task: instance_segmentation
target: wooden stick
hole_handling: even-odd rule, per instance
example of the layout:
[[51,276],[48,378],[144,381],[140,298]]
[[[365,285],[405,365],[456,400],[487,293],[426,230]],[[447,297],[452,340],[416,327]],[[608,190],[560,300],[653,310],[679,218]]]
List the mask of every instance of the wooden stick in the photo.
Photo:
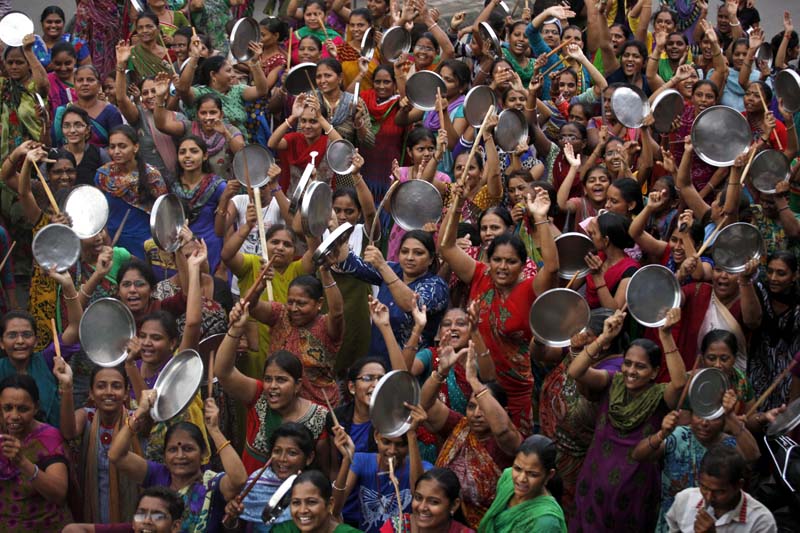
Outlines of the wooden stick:
[[[258,481],[263,475],[266,470],[271,464],[273,458],[270,458],[261,469],[258,470],[256,475],[248,484],[239,494],[236,498],[239,503],[243,501],[249,493],[254,487]],[[233,517],[226,513],[223,518],[222,522],[225,524]]]
[[[765,116],[770,113],[771,113],[766,103],[762,89],[760,85],[757,84],[759,96],[764,110]],[[773,129],[772,133],[775,137],[775,139],[778,145],[779,151],[783,151],[783,147],[775,129]]]
[[746,413],[745,418],[747,418],[756,412],[757,408],[764,402],[789,374],[798,363],[797,359],[793,359],[789,364],[777,377],[767,389],[762,394]]
[[214,365],[215,363],[215,352],[216,351],[212,350],[209,355],[209,359],[207,373],[207,398],[212,398],[213,396]]
[[0,272],[2,271],[6,264],[16,244],[16,241],[12,241],[12,242],[7,252],[0,263]]
[[290,30],[290,33],[288,45],[287,64],[286,69],[287,73],[291,68],[292,56],[292,45],[294,38],[294,32]]
[[60,214],[60,210],[51,190],[47,182],[43,176],[39,167],[38,164],[32,164],[37,174],[50,203],[53,210],[54,214]]
[[131,211],[130,207],[126,212],[117,230],[111,243],[112,249],[116,245],[120,238],[124,229],[126,223],[129,215]]
[[740,185],[744,185],[745,181],[750,169],[753,160],[756,153],[756,150],[754,146],[751,146],[751,152],[748,159],[747,163],[742,173],[740,180]]
[[399,180],[392,181],[392,183],[380,203],[376,211],[370,230],[368,237],[369,244],[372,245],[374,242],[374,234],[380,219],[380,214],[388,198],[395,188],[400,182]]
[[394,464],[394,458],[389,456],[388,460],[390,476],[390,480],[395,489],[395,493],[397,500],[398,511],[400,515],[399,517],[400,533],[404,533],[405,529],[403,522],[402,511],[403,508],[400,493],[399,482],[395,475]]
[[552,72],[556,67],[560,66],[564,62],[565,58],[560,58],[556,63],[542,73],[541,76],[546,76]]
[[546,52],[545,57],[550,57],[554,54],[558,52],[563,48],[572,42],[572,39],[566,39],[561,43],[557,46],[547,53]]
[[197,35],[196,30],[194,26],[191,27],[192,31],[192,39],[196,39],[197,37]]
[[327,29],[324,23],[324,14],[323,16],[320,20],[320,24],[322,28],[325,38],[322,46],[326,45],[329,40],[330,40],[328,36]]
[[570,289],[574,283],[578,278],[580,273],[580,270],[576,270],[572,277],[566,286],[567,289]]
[[727,220],[728,216],[726,214],[714,230],[710,236],[704,241],[700,249],[695,253],[695,257],[700,257],[703,253],[713,242],[719,232],[723,229],[724,225]]
[[50,320],[53,342],[56,354],[56,357],[61,357],[61,351],[60,342],[58,338],[58,334],[56,326],[55,319],[51,318]]
[[173,73],[173,75],[177,75],[177,72],[174,65],[169,56],[168,49],[164,42],[160,29],[157,29],[158,33],[158,35],[161,46],[165,48],[166,58],[169,65]]
[[439,105],[437,106],[438,110],[439,117],[440,123],[440,128],[444,128],[444,113],[443,108],[441,104],[441,91],[439,87],[437,87],[437,94],[439,98]]
[[251,299],[254,294],[257,287],[265,277],[267,272],[272,265],[272,261],[269,261],[263,268],[255,280],[253,284],[248,290],[243,299],[245,303]]
[[[330,402],[326,392],[324,388],[321,389],[321,391],[324,397],[327,406],[331,415],[334,426],[340,426],[340,424],[336,414]],[[348,448],[347,453],[348,457],[352,463],[353,459],[353,455]]]
[[[263,210],[260,193],[260,188],[257,186],[254,190],[254,195],[257,219],[259,239],[261,248],[261,256],[269,263],[269,257],[267,247],[263,217]],[[273,287],[270,279],[267,282],[266,288],[269,301],[274,301]]]

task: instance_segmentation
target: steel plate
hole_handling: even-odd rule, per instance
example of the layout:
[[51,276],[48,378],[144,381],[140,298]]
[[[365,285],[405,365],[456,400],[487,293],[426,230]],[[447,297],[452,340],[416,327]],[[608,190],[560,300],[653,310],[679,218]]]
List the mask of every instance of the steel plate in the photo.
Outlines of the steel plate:
[[487,41],[491,43],[491,48],[496,58],[502,58],[502,48],[498,37],[490,25],[486,22],[481,22],[479,25],[479,33],[482,40]]
[[521,142],[527,142],[528,136],[528,125],[524,114],[520,111],[516,109],[506,109],[499,114],[498,121],[494,134],[497,145],[503,150],[507,152],[513,152]]
[[489,109],[496,107],[496,97],[494,91],[487,85],[478,85],[469,90],[465,98],[463,106],[464,115],[468,123],[475,128],[479,128],[482,124],[486,114]]
[[405,434],[410,426],[410,409],[404,406],[404,402],[413,405],[418,405],[420,396],[420,388],[418,380],[408,372],[400,370],[396,370],[388,373],[381,378],[375,387],[370,399],[369,413],[373,426],[383,437],[396,438]]
[[752,259],[758,259],[764,254],[764,244],[762,235],[756,227],[747,223],[739,222],[727,226],[719,232],[713,246],[712,257],[716,266],[729,273],[740,273],[744,271],[748,261]]
[[775,92],[778,98],[782,100],[784,107],[788,110],[794,113],[800,111],[800,74],[790,69],[784,69],[776,74],[774,81]]
[[586,234],[575,232],[569,232],[562,234],[555,239],[559,261],[559,276],[564,279],[572,279],[573,275],[578,272],[578,278],[583,278],[588,274],[590,270],[585,261],[585,257],[588,253],[596,251],[593,241]]
[[404,55],[409,53],[411,49],[411,34],[406,30],[399,26],[394,26],[384,32],[380,46],[381,57],[387,62],[394,63]]
[[355,148],[350,142],[345,139],[340,139],[329,143],[325,156],[329,167],[337,174],[342,175],[349,175],[354,169],[352,162],[355,152]]
[[79,325],[79,337],[81,346],[91,361],[102,367],[114,367],[124,362],[127,356],[127,343],[135,336],[137,331],[134,317],[126,305],[114,298],[101,298],[90,304],[84,312]]
[[429,222],[438,222],[442,213],[443,204],[441,196],[435,186],[427,181],[419,180],[410,180],[397,186],[390,199],[391,215],[396,224],[406,231],[421,229]]
[[158,376],[154,388],[158,394],[150,412],[152,419],[157,422],[163,422],[169,420],[183,411],[193,399],[197,391],[203,376],[203,363],[199,354],[194,350],[189,349],[174,355]]
[[530,309],[529,320],[531,330],[535,337],[546,345],[553,347],[564,347],[569,346],[571,337],[585,329],[589,323],[590,315],[589,305],[579,293],[567,288],[554,288],[543,293],[536,299]]
[[689,385],[688,398],[693,414],[708,420],[713,420],[718,418],[724,414],[724,409],[722,405],[722,400],[725,393],[729,387],[729,383],[725,374],[722,370],[715,368],[705,368],[698,371],[693,377]]
[[684,102],[683,98],[679,92],[673,89],[666,89],[659,94],[653,102],[652,107],[652,112],[654,119],[654,127],[657,132],[664,134],[670,132],[675,118],[681,116],[684,110]]
[[736,110],[727,106],[718,105],[704,109],[696,118],[691,129],[691,141],[695,152],[701,160],[713,166],[725,167],[732,166],[736,158],[746,151],[752,139],[751,131],[746,118]]
[[624,85],[614,90],[611,99],[611,103],[612,111],[620,123],[629,128],[637,128],[641,127],[644,119],[650,112],[650,106],[646,96],[642,90],[633,85]]
[[80,254],[80,239],[70,227],[62,224],[49,224],[36,233],[32,242],[32,251],[34,258],[41,268],[47,271],[53,267],[59,272],[64,272],[77,262]]
[[301,205],[302,199],[305,192],[308,187],[314,168],[314,164],[308,163],[306,167],[298,182],[298,183],[293,192],[290,201],[290,205],[289,210],[293,215]]
[[240,62],[247,62],[253,57],[253,53],[249,48],[250,42],[260,42],[260,30],[258,22],[254,19],[250,17],[244,17],[237,20],[234,25],[230,35],[230,52],[235,59]]
[[172,253],[178,250],[180,243],[179,234],[186,221],[186,219],[180,199],[174,194],[170,193],[162,195],[156,199],[151,212],[150,219],[150,224],[151,234],[157,246],[161,249],[167,252]]
[[288,506],[290,501],[291,493],[291,489],[298,474],[292,474],[280,484],[262,511],[262,522],[268,526],[274,523]]
[[301,208],[301,219],[304,233],[308,236],[320,238],[326,229],[331,216],[332,208],[332,190],[328,184],[320,181],[315,181],[310,184],[303,197]]
[[269,181],[269,168],[276,162],[271,152],[259,144],[248,144],[234,155],[233,162],[233,169],[235,177],[243,186],[247,186],[244,160],[246,154],[247,162],[247,166],[252,187],[260,187],[266,185]]
[[783,153],[777,150],[772,149],[768,149],[760,152],[753,158],[748,175],[754,187],[762,193],[774,194],[776,185],[780,182],[788,179],[790,174],[790,165],[789,161]]
[[766,61],[767,67],[770,71],[773,64],[773,51],[770,42],[765,42],[760,45],[756,51],[754,59],[756,62],[756,67],[760,61]]
[[333,255],[341,244],[346,244],[354,227],[351,223],[345,222],[339,226],[327,236],[317,248],[313,254],[312,259],[317,266],[324,264],[328,259],[333,257]]
[[365,31],[360,44],[360,55],[365,58],[369,60],[373,59],[376,47],[375,38],[375,33],[372,26]]
[[446,95],[446,86],[444,81],[437,73],[429,71],[419,71],[410,76],[406,85],[406,95],[413,106],[417,109],[425,111],[431,111],[436,110],[436,104],[437,88],[442,95]]
[[32,20],[22,12],[15,11],[11,11],[4,16],[0,21],[0,40],[9,47],[22,47],[24,36],[34,33],[34,24]]
[[316,64],[309,62],[297,64],[290,69],[286,77],[284,88],[292,95],[297,96],[303,93],[316,90]]
[[130,0],[131,5],[135,11],[139,14],[143,13],[145,10],[140,0]]
[[656,328],[666,324],[666,313],[671,309],[680,306],[681,298],[680,285],[672,272],[666,267],[659,265],[648,265],[636,271],[630,280],[627,288],[626,295],[628,310],[635,320],[644,326]]
[[789,404],[784,412],[778,415],[773,422],[767,427],[767,436],[775,436],[791,432],[800,422],[800,397]]
[[107,200],[103,192],[93,186],[81,185],[73,189],[66,198],[64,210],[71,218],[73,231],[81,239],[91,238],[98,234],[105,228],[109,213],[109,208]]

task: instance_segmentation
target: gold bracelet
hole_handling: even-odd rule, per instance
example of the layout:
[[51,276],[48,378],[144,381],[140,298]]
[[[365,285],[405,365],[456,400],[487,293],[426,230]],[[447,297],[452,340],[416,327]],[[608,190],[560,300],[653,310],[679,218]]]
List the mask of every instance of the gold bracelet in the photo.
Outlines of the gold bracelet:
[[387,282],[386,285],[389,286],[396,282],[400,281],[400,279],[401,278],[397,277],[395,279],[390,282]]
[[481,398],[481,396],[482,396],[489,392],[489,388],[488,387],[484,387],[483,389],[476,394],[475,395],[475,399],[477,400]]
[[226,440],[217,450],[217,455],[220,455],[222,450],[226,447],[232,444],[230,440]]

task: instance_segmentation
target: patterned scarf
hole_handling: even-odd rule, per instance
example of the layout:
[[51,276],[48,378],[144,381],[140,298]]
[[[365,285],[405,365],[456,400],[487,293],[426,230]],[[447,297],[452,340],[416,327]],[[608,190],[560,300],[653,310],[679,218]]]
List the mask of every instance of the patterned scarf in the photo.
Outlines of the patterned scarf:
[[198,185],[191,189],[186,189],[180,181],[176,181],[173,186],[173,192],[180,198],[184,208],[187,212],[188,219],[190,224],[196,220],[200,211],[211,198],[220,184],[225,182],[219,175],[209,173],[204,176]]
[[[466,408],[468,399],[472,393],[472,389],[466,379],[466,375],[465,368],[460,363],[456,363],[449,372],[444,383],[442,383],[439,396],[443,403],[452,409],[462,414],[466,414]],[[439,366],[439,358],[438,347],[430,347],[433,362],[432,364],[433,370],[438,370]]]
[[655,411],[662,400],[666,384],[662,383],[652,385],[645,391],[635,397],[630,396],[625,386],[623,374],[619,371],[612,379],[609,395],[609,417],[612,425],[621,432],[628,433],[640,426]]
[[210,159],[221,151],[226,148],[226,141],[225,137],[222,133],[215,131],[210,135],[206,135],[203,131],[198,121],[192,121],[191,126],[192,134],[198,136],[205,142],[208,149],[208,155]]

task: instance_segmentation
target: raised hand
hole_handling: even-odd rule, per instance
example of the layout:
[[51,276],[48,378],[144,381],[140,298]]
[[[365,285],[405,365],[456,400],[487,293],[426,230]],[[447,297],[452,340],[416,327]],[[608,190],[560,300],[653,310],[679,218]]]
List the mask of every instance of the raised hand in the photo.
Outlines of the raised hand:
[[571,143],[567,142],[565,145],[563,150],[565,158],[571,167],[580,167],[581,163],[581,157],[579,153],[576,157],[574,149]]
[[116,46],[116,60],[118,65],[123,65],[127,64],[131,56],[132,47],[129,41],[125,40],[120,40]]
[[546,219],[551,206],[550,196],[546,190],[542,188],[536,187],[534,190],[534,197],[530,194],[527,195],[527,207],[530,214],[532,216]]
[[662,419],[661,431],[664,438],[672,433],[678,425],[679,414],[680,413],[676,410],[670,412]]
[[370,296],[369,299],[369,306],[371,321],[377,326],[390,327],[390,319],[388,307],[377,299]]
[[667,311],[665,324],[660,327],[659,330],[665,333],[670,333],[673,327],[680,322],[681,314],[681,307],[676,307]]
[[210,397],[205,400],[204,407],[204,419],[206,428],[210,430],[219,428],[219,415],[220,411],[214,399]]
[[419,297],[418,293],[414,293],[412,300],[412,304],[411,313],[416,327],[423,329],[427,324],[427,307],[425,304],[419,305]]
[[604,321],[601,337],[603,337],[603,343],[611,341],[617,337],[622,330],[627,313],[617,309],[611,316]]
[[419,405],[414,405],[404,402],[404,406],[412,411],[409,414],[411,420],[410,425],[408,431],[410,433],[415,433],[421,424],[427,421],[428,417],[427,412]]
[[71,368],[61,356],[55,356],[53,360],[53,373],[60,387],[68,387],[72,385],[73,381],[73,373]]
[[351,437],[347,433],[341,425],[337,425],[333,427],[334,437],[334,443],[340,454],[344,457],[352,457],[356,451],[354,443]]
[[249,318],[249,312],[250,302],[245,303],[241,298],[233,307],[229,315],[229,323],[231,327],[241,328],[245,327]]

